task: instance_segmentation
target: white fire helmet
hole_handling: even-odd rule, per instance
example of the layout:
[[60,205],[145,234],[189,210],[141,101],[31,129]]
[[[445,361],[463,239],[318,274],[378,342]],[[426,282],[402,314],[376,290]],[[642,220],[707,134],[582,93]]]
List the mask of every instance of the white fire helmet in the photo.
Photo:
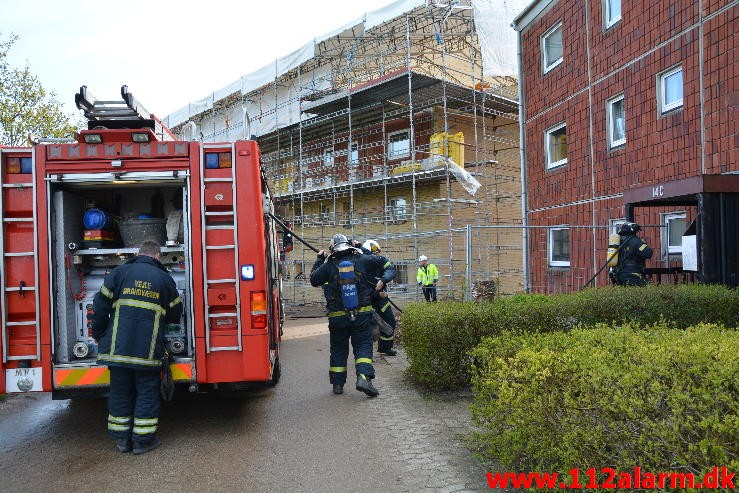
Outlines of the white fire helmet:
[[427,256],[423,255],[422,254],[419,258],[419,262],[427,261],[428,260]]
[[362,248],[374,254],[375,253],[379,253],[381,250],[380,246],[378,242],[374,240],[367,240],[362,244]]
[[348,241],[345,235],[341,234],[336,234],[331,238],[330,249],[333,252],[340,252],[352,248]]

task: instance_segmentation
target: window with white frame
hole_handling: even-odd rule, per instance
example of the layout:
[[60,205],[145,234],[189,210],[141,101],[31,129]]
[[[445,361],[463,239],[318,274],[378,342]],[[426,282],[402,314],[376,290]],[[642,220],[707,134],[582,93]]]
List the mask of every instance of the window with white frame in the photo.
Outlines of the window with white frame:
[[565,227],[555,227],[549,229],[548,254],[549,265],[555,267],[570,267],[570,253],[569,232],[569,228]]
[[545,132],[545,141],[546,151],[547,169],[549,169],[563,165],[567,163],[567,154],[568,146],[566,128],[566,123],[561,123]]
[[[395,264],[394,262],[393,267],[395,267],[395,278],[392,280],[397,284],[408,284],[408,264]],[[392,283],[387,289],[393,289]]]
[[608,28],[615,24],[621,20],[621,0],[604,0],[605,23],[605,27]]
[[389,204],[388,211],[390,220],[394,222],[402,221],[406,221],[407,205],[406,199],[402,198],[394,198],[389,200]]
[[355,141],[350,144],[349,149],[349,160],[350,164],[355,165],[359,163],[358,141]]
[[658,76],[658,88],[660,111],[664,113],[683,106],[683,72],[681,67],[677,67],[663,73]]
[[333,147],[329,148],[325,148],[323,151],[323,162],[324,166],[327,166],[332,167],[334,163],[334,151]]
[[388,159],[394,159],[410,156],[410,147],[409,130],[403,130],[391,133],[388,136]]
[[625,114],[624,101],[624,95],[622,94],[607,101],[607,117],[608,139],[609,147],[613,148],[621,146],[626,143]]
[[624,224],[628,221],[622,218],[618,218],[620,219],[611,219],[609,222],[610,230],[610,234],[617,234],[622,224]]
[[359,162],[358,142],[356,140],[350,144],[349,149],[349,164],[350,162],[349,171],[349,180],[354,181],[358,178],[357,173],[357,169]]
[[329,222],[331,218],[332,213],[331,208],[328,204],[320,204],[320,221],[325,224]]
[[666,255],[682,255],[682,236],[686,230],[686,213],[672,213],[663,215],[663,222],[665,226],[663,234],[663,253]]
[[543,34],[541,40],[543,73],[546,73],[563,62],[563,57],[562,25],[560,22]]

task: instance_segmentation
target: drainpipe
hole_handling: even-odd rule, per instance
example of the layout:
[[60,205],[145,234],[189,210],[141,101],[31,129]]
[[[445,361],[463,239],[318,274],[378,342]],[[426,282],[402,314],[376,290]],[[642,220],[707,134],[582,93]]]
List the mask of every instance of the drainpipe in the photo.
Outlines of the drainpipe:
[[245,102],[242,105],[242,119],[244,132],[243,136],[243,140],[249,140],[251,136],[250,127],[250,121]]
[[187,131],[187,139],[184,140],[196,140],[196,131],[197,127],[196,123],[191,120],[190,119],[183,127],[183,134],[186,129]]
[[519,108],[519,135],[520,167],[522,192],[521,196],[522,214],[522,221],[523,271],[524,292],[530,293],[530,284],[528,230],[527,207],[527,172],[525,142],[525,95],[523,77],[522,34],[518,29],[518,47],[517,51],[518,65]]

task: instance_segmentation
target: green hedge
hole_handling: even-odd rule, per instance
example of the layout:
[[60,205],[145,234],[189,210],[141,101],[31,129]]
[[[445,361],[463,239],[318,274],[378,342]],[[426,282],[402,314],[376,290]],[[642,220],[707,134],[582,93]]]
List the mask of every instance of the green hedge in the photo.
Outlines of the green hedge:
[[657,322],[664,318],[672,327],[683,328],[703,322],[733,326],[739,324],[739,294],[737,290],[715,285],[693,285],[663,286],[652,285],[642,288],[618,287],[595,288],[576,293],[557,295],[521,295],[497,299],[491,303],[447,302],[411,304],[406,307],[402,316],[402,340],[408,356],[410,374],[433,389],[459,388],[469,384],[469,371],[472,360],[470,352],[484,336],[495,335],[507,330],[526,332],[546,332],[568,330],[576,326],[615,322],[620,323],[633,321],[643,325]]
[[474,350],[475,364],[473,379],[474,401],[471,407],[474,421],[481,427],[474,440],[480,453],[487,459],[500,461],[506,470],[531,471],[567,471],[573,468],[611,467],[618,471],[630,471],[637,465],[645,471],[707,472],[713,466],[727,466],[734,471],[739,470],[739,330],[704,324],[678,331],[663,323],[644,328],[633,323],[619,328],[600,325],[594,328],[544,334],[504,335],[487,338]]

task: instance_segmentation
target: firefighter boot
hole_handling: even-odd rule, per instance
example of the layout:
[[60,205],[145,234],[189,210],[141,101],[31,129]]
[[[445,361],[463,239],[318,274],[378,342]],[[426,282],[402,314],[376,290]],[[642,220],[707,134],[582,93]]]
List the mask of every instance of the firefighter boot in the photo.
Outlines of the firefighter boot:
[[137,455],[145,453],[154,449],[161,445],[161,441],[158,437],[154,437],[153,441],[145,444],[136,444],[133,448],[133,454]]
[[365,375],[361,374],[357,376],[356,390],[363,392],[370,397],[375,397],[379,395],[379,391],[374,387],[370,379],[368,379]]
[[116,441],[116,448],[119,452],[124,453],[130,452],[132,449],[132,443],[130,439],[119,439],[117,440]]
[[343,384],[333,384],[333,393],[338,395],[339,394],[343,394]]
[[394,349],[390,348],[388,349],[380,350],[379,348],[377,352],[383,354],[387,356],[395,356],[397,355],[397,351]]

